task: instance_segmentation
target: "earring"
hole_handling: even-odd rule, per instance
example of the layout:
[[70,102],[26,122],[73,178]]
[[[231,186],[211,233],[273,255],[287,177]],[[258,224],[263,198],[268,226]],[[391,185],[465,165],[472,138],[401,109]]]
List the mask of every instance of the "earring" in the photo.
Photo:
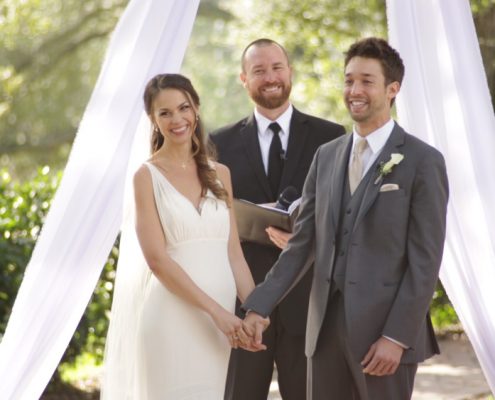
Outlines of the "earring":
[[199,121],[199,114],[196,114],[196,121]]

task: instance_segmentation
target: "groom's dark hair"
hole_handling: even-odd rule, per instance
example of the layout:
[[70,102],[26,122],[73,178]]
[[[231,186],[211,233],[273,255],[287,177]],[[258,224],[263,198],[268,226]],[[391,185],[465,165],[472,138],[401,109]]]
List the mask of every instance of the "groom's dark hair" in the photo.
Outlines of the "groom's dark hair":
[[349,50],[345,54],[345,68],[353,57],[373,58],[379,61],[382,67],[386,85],[396,81],[401,84],[403,79],[405,70],[403,62],[398,52],[393,48],[389,44],[386,40],[380,38],[370,37],[356,42],[350,46]]

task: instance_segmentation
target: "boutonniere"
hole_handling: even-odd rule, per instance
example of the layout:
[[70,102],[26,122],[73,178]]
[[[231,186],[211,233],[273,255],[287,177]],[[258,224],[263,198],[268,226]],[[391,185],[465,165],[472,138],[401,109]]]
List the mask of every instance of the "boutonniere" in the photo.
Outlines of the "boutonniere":
[[376,179],[374,183],[376,186],[383,178],[383,177],[391,172],[394,166],[399,164],[404,158],[403,154],[397,153],[392,153],[390,158],[389,161],[385,162],[381,162],[378,167],[379,174]]

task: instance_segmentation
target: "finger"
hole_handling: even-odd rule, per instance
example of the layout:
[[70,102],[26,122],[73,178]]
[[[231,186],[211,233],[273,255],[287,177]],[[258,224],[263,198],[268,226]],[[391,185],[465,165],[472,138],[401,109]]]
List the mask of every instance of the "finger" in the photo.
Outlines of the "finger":
[[244,342],[249,339],[248,338],[248,337],[242,328],[236,332],[236,333],[238,337],[240,342]]
[[399,365],[399,363],[391,363],[388,367],[384,372],[384,375],[391,375],[395,373]]
[[385,373],[388,367],[388,365],[385,361],[381,360],[376,365],[373,371],[372,372],[373,375],[377,376],[381,376],[385,375]]
[[373,345],[372,345],[361,362],[361,363],[362,366],[366,366],[371,360],[374,354],[375,350],[375,346]]
[[238,348],[239,344],[239,337],[237,333],[237,332],[234,331],[232,335],[233,348],[236,349]]
[[373,375],[375,374],[375,369],[378,363],[378,361],[377,357],[373,356],[373,357],[370,361],[366,366],[363,371],[363,372],[368,374]]
[[244,332],[245,332],[247,336],[252,337],[254,336],[255,331],[251,324],[247,323],[249,322],[244,321],[242,325],[242,328]]
[[262,333],[264,330],[264,324],[260,322],[257,322],[255,325],[254,343],[258,345],[261,344],[262,344]]

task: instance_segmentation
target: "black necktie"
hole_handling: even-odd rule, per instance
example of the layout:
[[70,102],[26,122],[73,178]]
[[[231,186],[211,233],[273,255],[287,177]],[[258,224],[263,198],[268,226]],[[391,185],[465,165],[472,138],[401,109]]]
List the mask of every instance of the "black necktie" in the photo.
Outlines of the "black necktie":
[[276,198],[279,188],[283,167],[283,153],[281,141],[279,135],[281,128],[277,122],[272,122],[268,128],[273,132],[273,136],[269,150],[268,171],[268,177],[273,196]]

